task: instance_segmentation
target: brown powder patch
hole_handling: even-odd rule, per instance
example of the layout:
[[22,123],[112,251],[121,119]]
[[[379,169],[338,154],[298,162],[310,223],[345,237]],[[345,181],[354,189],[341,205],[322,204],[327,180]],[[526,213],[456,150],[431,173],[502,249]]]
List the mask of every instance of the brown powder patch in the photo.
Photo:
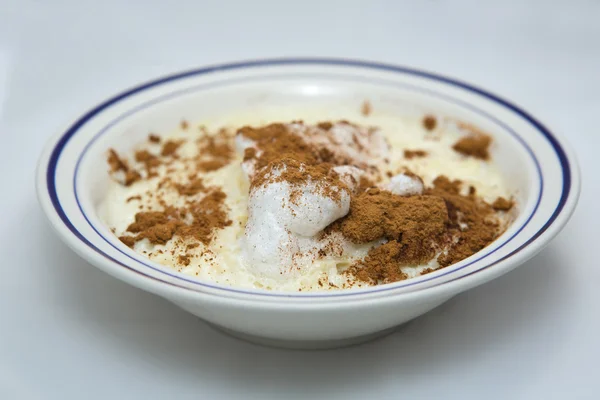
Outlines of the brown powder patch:
[[122,171],[127,172],[129,169],[128,165],[126,161],[121,159],[118,154],[114,149],[109,149],[109,153],[107,161],[110,167],[112,173],[113,172]]
[[404,150],[404,157],[407,159],[420,158],[425,157],[429,154],[426,151],[417,149],[418,150],[406,150],[408,149]]
[[135,222],[129,225],[126,231],[137,234],[134,238],[135,242],[145,238],[154,244],[164,244],[171,239],[182,222],[174,218],[171,212],[160,212],[153,211],[149,212],[138,212],[135,216]]
[[149,178],[156,176],[156,168],[162,164],[161,160],[156,156],[146,150],[140,150],[135,152],[135,160],[140,163],[143,163],[146,170],[147,176]]
[[188,255],[179,255],[178,258],[178,263],[184,266],[188,266],[190,263],[190,258],[192,258]]
[[401,244],[396,241],[391,241],[373,249],[369,252],[365,259],[351,266],[347,271],[359,280],[373,284],[384,283],[390,283],[407,279],[407,276],[399,269],[403,261],[403,249]]
[[160,136],[151,133],[151,134],[148,135],[148,140],[151,144],[152,143],[156,144],[161,142],[161,140]]
[[142,199],[140,195],[134,195],[136,196],[131,196],[126,199],[126,203],[128,203],[135,200],[140,200]]
[[120,235],[119,240],[127,246],[131,248],[133,248],[134,244],[135,244],[136,240],[134,237],[128,236],[121,236]]
[[420,274],[421,276],[424,275],[431,273],[436,271],[438,269],[431,268],[427,268],[423,270],[422,270]]
[[[331,225],[327,230],[338,230],[351,241],[358,243],[364,243],[379,239],[388,240],[382,245],[371,249],[364,259],[352,265],[346,272],[359,280],[374,284],[381,283],[388,283],[406,279],[406,275],[401,272],[401,267],[409,265],[421,265],[431,260],[439,251],[446,250],[436,259],[442,268],[460,261],[483,249],[497,237],[501,230],[493,206],[476,197],[474,189],[466,196],[460,194],[462,182],[441,176],[434,181],[434,187],[426,190],[423,196],[402,197],[377,189],[372,189],[353,197],[350,212],[347,216]],[[421,274],[432,273],[435,269],[425,269]]]
[[328,122],[319,122],[317,125],[317,127],[326,131],[330,130],[333,126],[333,124],[332,123],[327,121]]
[[186,245],[186,250],[188,250],[188,251],[195,248],[199,247],[199,243],[190,243]]
[[229,164],[235,157],[235,151],[233,145],[233,136],[229,134],[226,130],[220,130],[217,135],[203,135],[198,141],[200,155],[201,159],[198,160],[197,166],[198,170],[205,172],[215,171]]
[[135,153],[135,160],[142,163],[147,164],[155,165],[159,164],[158,157],[157,157],[146,150],[140,150]]
[[206,188],[202,179],[200,178],[194,178],[187,185],[177,184],[176,183],[175,187],[179,194],[185,196],[192,196],[197,194],[200,192],[205,190]]
[[[459,194],[460,188],[460,181],[450,181],[446,176],[440,176],[434,180],[434,187],[425,191],[430,195],[441,196],[447,204],[449,218],[448,231],[448,237],[453,238],[456,243],[451,244],[446,254],[441,254],[438,258],[439,265],[444,267],[460,261],[478,252],[494,240],[500,233],[500,226],[496,217],[493,207],[474,195],[463,196]],[[466,224],[466,229],[461,228],[461,223]]]
[[286,158],[293,159],[308,165],[318,164],[320,161],[327,162],[322,158],[328,156],[326,153],[320,154],[318,150],[307,144],[301,137],[290,132],[284,124],[277,123],[258,128],[246,126],[242,128],[237,132],[247,138],[253,140],[261,151],[260,157],[257,157],[257,152],[245,152],[245,161],[251,158],[256,158],[256,168],[258,170],[266,166],[270,163]]
[[[321,193],[339,202],[344,189],[349,191],[347,185],[340,180],[339,175],[332,169],[338,165],[354,165],[352,160],[341,154],[335,154],[322,144],[309,144],[300,136],[290,131],[285,124],[272,124],[260,128],[242,127],[237,133],[256,143],[256,148],[249,148],[245,150],[244,161],[254,161],[254,167],[257,172],[251,183],[251,187],[257,187],[275,181],[286,181],[292,184],[304,184],[308,181],[314,182]],[[325,135],[324,131],[330,130],[334,125],[330,122],[322,122],[317,124],[318,130],[308,128],[307,135]],[[373,186],[371,182],[365,178],[360,181],[359,191],[364,190],[365,186]],[[292,200],[298,200],[300,195],[292,193]],[[360,151],[360,144],[357,139],[356,149]],[[351,124],[346,121],[340,121],[339,124]],[[378,174],[377,169],[371,171],[374,175]],[[334,140],[333,135],[329,140]]]
[[423,118],[422,123],[424,128],[428,131],[433,131],[437,126],[437,120],[435,116],[431,115],[427,115]]
[[210,172],[218,170],[228,164],[228,161],[220,160],[208,160],[206,161],[199,161],[197,164],[197,168],[201,171],[206,172]]
[[161,155],[164,156],[171,156],[175,155],[179,147],[181,146],[182,142],[180,141],[168,140],[168,141],[164,143],[162,148]]
[[361,193],[367,190],[367,189],[375,187],[375,183],[370,179],[363,175],[359,178],[358,186],[356,190],[356,194]]
[[469,136],[464,137],[458,140],[452,147],[454,150],[466,156],[469,156],[484,160],[489,160],[489,151],[488,149],[492,141],[491,137],[487,135],[483,134],[474,134]]
[[133,233],[138,233],[146,230],[154,226],[161,224],[167,223],[169,219],[168,213],[162,212],[152,211],[150,212],[140,212],[135,215],[135,221],[127,227],[127,231]]
[[138,172],[134,170],[130,170],[125,173],[125,177],[124,184],[125,186],[129,186],[142,178],[139,172]]
[[[357,166],[355,160],[343,151],[333,151],[327,147],[339,145],[333,135],[329,135],[327,131],[334,125],[330,122],[322,122],[317,125],[318,130],[313,127],[307,127],[305,133],[307,137],[326,139],[318,143],[310,144],[299,135],[291,132],[285,124],[277,123],[257,128],[247,126],[240,129],[238,133],[254,141],[259,151],[245,154],[245,161],[252,159],[256,160],[255,167],[259,170],[272,162],[285,158],[291,158],[312,166],[321,163],[328,163],[334,165],[352,165]],[[365,150],[355,143],[351,145],[357,151]],[[353,125],[346,121],[339,121],[338,124],[344,124]],[[376,131],[370,131],[371,136]]]
[[513,201],[507,199],[503,197],[498,197],[492,204],[492,206],[495,210],[500,211],[509,211],[513,206]]
[[371,103],[367,100],[366,100],[362,103],[361,110],[361,114],[365,117],[370,115],[372,111],[372,107]]
[[183,130],[187,130],[189,126],[189,124],[186,120],[182,120],[180,124],[181,129]]
[[199,201],[191,204],[188,210],[193,217],[193,221],[191,225],[185,225],[180,227],[177,232],[180,236],[193,238],[206,245],[210,243],[216,230],[224,228],[231,225],[232,221],[228,218],[228,214],[225,209],[224,202],[226,194],[219,189],[215,189]]
[[[333,165],[325,163],[310,165],[291,158],[285,158],[272,162],[257,173],[252,182],[252,187],[260,187],[272,182],[287,182],[293,185],[303,185],[311,181],[316,186],[316,190],[323,195],[339,202],[341,199],[342,191],[345,190],[349,193],[347,185],[341,181],[338,174],[332,169]],[[301,195],[300,191],[292,191],[290,201],[295,202]]]
[[[186,208],[178,209],[168,206],[162,211],[138,212],[135,216],[135,221],[127,227],[127,232],[135,234],[134,236],[123,236],[119,239],[130,247],[139,240],[147,239],[154,244],[165,244],[175,236],[185,239],[192,239],[207,245],[211,242],[216,231],[231,225],[224,203],[226,196],[220,189],[214,189],[199,201],[191,202]],[[189,215],[193,222],[189,224],[184,221]]]
[[352,204],[349,214],[341,221],[341,231],[344,236],[356,243],[365,243],[382,238],[397,242],[402,250],[402,254],[397,261],[405,265],[418,264],[429,261],[435,255],[434,241],[444,233],[448,222],[448,213],[444,200],[437,196],[417,196],[405,197],[377,189],[371,189],[352,198]]

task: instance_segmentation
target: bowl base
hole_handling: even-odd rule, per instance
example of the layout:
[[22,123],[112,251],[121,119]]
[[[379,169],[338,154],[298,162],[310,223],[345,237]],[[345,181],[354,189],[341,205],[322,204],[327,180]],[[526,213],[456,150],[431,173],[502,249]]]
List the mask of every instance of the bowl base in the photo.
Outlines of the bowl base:
[[382,338],[394,332],[399,327],[395,327],[369,334],[355,337],[341,339],[327,340],[284,340],[252,335],[232,330],[209,323],[213,328],[232,337],[255,344],[270,347],[298,350],[319,350],[332,349],[357,345],[377,339]]

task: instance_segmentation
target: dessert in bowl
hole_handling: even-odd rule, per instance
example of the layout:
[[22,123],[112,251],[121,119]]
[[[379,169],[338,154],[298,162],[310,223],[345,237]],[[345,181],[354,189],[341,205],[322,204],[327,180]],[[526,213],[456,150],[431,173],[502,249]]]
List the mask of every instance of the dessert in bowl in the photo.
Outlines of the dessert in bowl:
[[458,293],[509,271],[539,251],[565,224],[576,203],[580,183],[573,155],[559,140],[525,112],[496,97],[468,85],[426,73],[391,66],[339,60],[272,60],[208,68],[166,77],[124,92],[89,111],[49,144],[40,161],[38,179],[39,198],[54,227],[74,250],[97,266],[127,282],[160,295],[219,327],[251,340],[285,346],[328,347],[365,341],[429,310]]

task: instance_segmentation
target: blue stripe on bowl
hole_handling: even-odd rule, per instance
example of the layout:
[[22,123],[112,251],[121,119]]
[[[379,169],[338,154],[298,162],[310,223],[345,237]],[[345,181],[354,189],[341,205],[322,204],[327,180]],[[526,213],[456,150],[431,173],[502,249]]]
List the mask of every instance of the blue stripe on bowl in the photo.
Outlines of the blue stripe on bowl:
[[[160,84],[188,77],[226,70],[278,65],[331,65],[368,68],[379,70],[385,70],[418,76],[446,83],[476,93],[508,108],[530,122],[547,138],[557,154],[563,170],[563,188],[560,201],[553,214],[540,230],[522,246],[498,260],[466,275],[459,276],[453,280],[468,276],[497,264],[525,248],[545,231],[560,213],[569,195],[571,184],[571,171],[566,155],[557,141],[547,129],[521,109],[497,97],[482,90],[452,79],[435,75],[421,71],[381,64],[356,61],[324,59],[280,59],[231,64],[194,70],[156,80],[129,90],[108,100],[82,116],[60,139],[53,150],[48,164],[47,177],[48,192],[55,209],[67,227],[88,246],[103,256],[120,265],[143,276],[165,283],[184,288],[189,289],[141,272],[115,259],[96,247],[77,230],[69,220],[60,205],[54,183],[56,166],[62,150],[72,136],[89,120],[104,109],[125,98],[141,91]],[[92,225],[78,203],[84,217],[96,232],[114,248],[136,262],[175,279],[180,279],[199,286],[245,294],[281,297],[326,297],[353,296],[393,290],[437,279],[464,268],[488,256],[503,246],[516,236],[531,219],[539,204],[543,188],[543,184],[539,164],[533,153],[518,135],[493,117],[470,105],[431,91],[426,92],[450,100],[481,114],[506,129],[523,144],[534,160],[540,179],[541,186],[535,208],[524,224],[508,239],[490,253],[458,268],[430,278],[416,282],[407,281],[402,283],[376,287],[371,290],[356,292],[351,291],[322,294],[283,294],[242,290],[224,286],[208,284],[188,278],[184,274],[171,273],[163,268],[157,268],[136,259],[116,246],[106,238]],[[151,104],[144,104],[111,122],[93,138],[84,151],[107,129],[123,118]],[[195,88],[189,88],[180,92],[165,97],[170,97],[187,93]],[[81,158],[83,153],[76,166],[75,177]],[[158,102],[153,99],[152,104]],[[413,89],[426,90],[413,87]],[[162,97],[159,101],[165,101]]]

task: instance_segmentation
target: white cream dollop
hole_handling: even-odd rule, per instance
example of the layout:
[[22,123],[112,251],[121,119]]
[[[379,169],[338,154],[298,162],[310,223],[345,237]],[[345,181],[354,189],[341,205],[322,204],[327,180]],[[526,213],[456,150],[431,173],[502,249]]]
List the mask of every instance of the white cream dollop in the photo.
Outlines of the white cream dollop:
[[358,188],[360,182],[360,178],[365,175],[365,172],[362,170],[353,166],[342,165],[334,167],[333,170],[337,173],[340,180],[347,186],[349,190],[354,191]]
[[419,177],[401,173],[392,177],[388,183],[384,187],[384,189],[401,196],[419,195],[423,193],[424,188],[424,184]]
[[340,121],[332,124],[329,128],[325,128],[320,125],[315,126],[298,123],[289,124],[288,129],[293,133],[302,137],[307,143],[320,148],[325,148],[338,157],[348,159],[362,167],[378,164],[385,161],[389,156],[390,152],[390,146],[382,132],[378,128],[360,126],[344,121]]
[[[323,192],[323,182],[308,180],[304,183],[293,183],[276,179],[282,172],[275,170],[269,172],[270,176],[267,182],[251,189],[248,202],[248,219],[242,243],[243,258],[248,269],[255,273],[263,276],[276,277],[289,273],[293,267],[298,266],[298,259],[302,259],[308,249],[320,247],[316,235],[331,223],[347,214],[350,206],[350,194],[345,188],[333,187],[328,188],[339,192],[338,198],[334,199]],[[284,165],[284,169],[290,168]]]

